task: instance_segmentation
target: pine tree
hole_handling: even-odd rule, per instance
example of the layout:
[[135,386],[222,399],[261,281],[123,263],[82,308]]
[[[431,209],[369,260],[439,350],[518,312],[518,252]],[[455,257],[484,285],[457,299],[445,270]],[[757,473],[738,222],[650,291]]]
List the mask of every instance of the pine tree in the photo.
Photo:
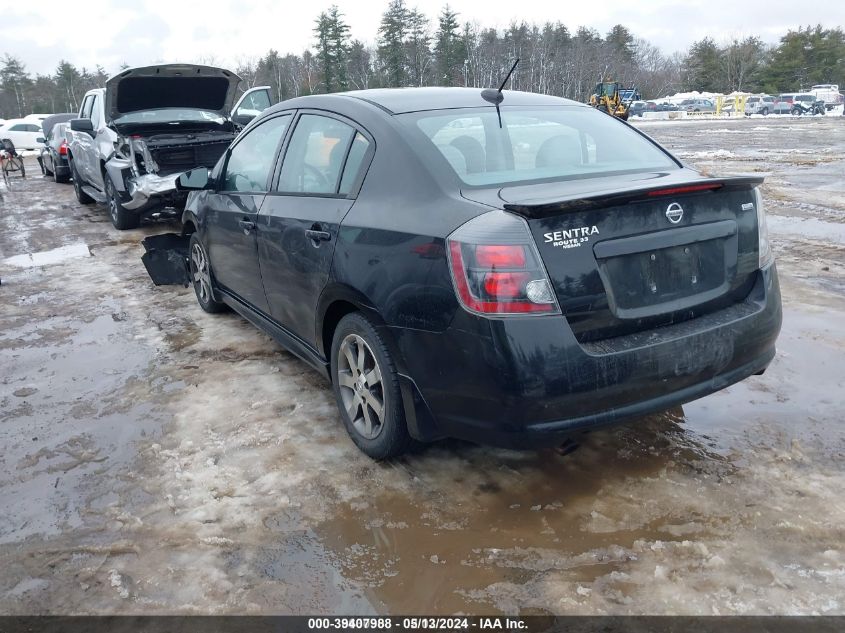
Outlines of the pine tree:
[[347,58],[348,52],[349,27],[336,5],[332,5],[327,11],[322,12],[316,20],[315,33],[317,37],[317,58],[321,71],[324,90],[328,93],[348,88]]
[[409,73],[409,85],[421,86],[425,84],[431,61],[430,37],[427,17],[422,13],[414,9],[408,11],[408,35],[405,44],[406,54]]
[[684,85],[687,90],[696,90],[704,92],[718,92],[722,83],[721,60],[721,51],[712,38],[706,37],[692,45],[684,61]]
[[636,52],[636,46],[635,39],[631,32],[623,25],[617,24],[606,35],[605,42],[610,45],[612,54],[618,57],[620,62],[633,62]]
[[379,29],[379,37],[378,52],[380,61],[386,75],[387,86],[400,87],[407,85],[408,72],[405,46],[407,37],[410,29],[409,20],[410,13],[405,4],[404,0],[391,0],[386,11],[383,15]]
[[436,81],[437,85],[452,86],[460,84],[460,77],[466,57],[466,49],[465,44],[460,34],[460,26],[458,20],[458,14],[452,10],[447,3],[442,10],[438,22],[438,28],[435,35],[435,46],[434,51],[436,71]]

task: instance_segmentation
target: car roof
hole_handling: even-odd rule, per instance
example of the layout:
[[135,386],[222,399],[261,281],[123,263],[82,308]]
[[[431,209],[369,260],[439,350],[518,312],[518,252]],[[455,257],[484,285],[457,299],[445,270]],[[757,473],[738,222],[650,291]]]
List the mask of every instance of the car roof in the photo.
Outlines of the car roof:
[[[444,109],[480,107],[493,105],[481,97],[482,90],[477,88],[458,88],[424,87],[422,88],[409,88],[375,89],[337,93],[341,97],[349,97],[368,102],[392,114]],[[554,96],[518,91],[504,90],[501,106],[537,106],[584,105],[574,101]]]

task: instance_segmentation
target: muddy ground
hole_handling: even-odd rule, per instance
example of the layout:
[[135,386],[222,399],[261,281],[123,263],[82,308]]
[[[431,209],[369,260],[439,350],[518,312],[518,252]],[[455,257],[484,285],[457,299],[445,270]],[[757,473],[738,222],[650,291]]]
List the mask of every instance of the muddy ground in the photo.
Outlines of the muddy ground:
[[142,236],[174,229],[163,223],[124,233],[113,230],[102,207],[77,205],[71,187],[34,176],[1,192],[0,238],[0,613],[15,613],[651,613],[724,614],[728,613],[845,614],[845,175],[845,118],[636,123],[692,164],[719,173],[751,171],[770,174],[765,189],[783,290],[785,315],[777,358],[766,373],[686,406],[587,436],[577,451],[510,452],[447,440],[404,459],[378,465],[358,452],[342,430],[328,384],[237,315],[205,315],[186,288],[153,286],[140,263]]

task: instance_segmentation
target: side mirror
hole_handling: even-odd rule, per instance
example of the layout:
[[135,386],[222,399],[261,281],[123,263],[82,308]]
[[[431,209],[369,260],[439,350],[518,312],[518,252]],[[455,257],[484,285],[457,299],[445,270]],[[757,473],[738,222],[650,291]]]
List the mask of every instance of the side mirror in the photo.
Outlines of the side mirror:
[[176,181],[176,188],[180,191],[203,190],[209,187],[209,170],[205,167],[199,167],[180,174]]
[[46,140],[44,137],[38,136],[40,137],[36,137],[36,143],[42,143],[42,144],[46,142]]
[[93,135],[94,131],[93,125],[91,119],[81,118],[75,119],[70,119],[70,129],[74,131],[87,133]]

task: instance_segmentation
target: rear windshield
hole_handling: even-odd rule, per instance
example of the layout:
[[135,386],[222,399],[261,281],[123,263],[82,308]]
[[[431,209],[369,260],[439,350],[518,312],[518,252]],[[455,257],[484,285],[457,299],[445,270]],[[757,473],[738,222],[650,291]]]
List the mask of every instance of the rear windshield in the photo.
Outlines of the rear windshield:
[[617,173],[679,169],[678,164],[654,144],[615,118],[591,108],[571,106],[547,108],[501,108],[501,128],[495,108],[462,109],[413,113],[400,116],[415,134],[421,132],[424,139],[422,151],[436,149],[435,156],[444,161],[465,184],[472,186],[508,185],[533,181],[588,177]]
[[193,108],[163,108],[131,112],[114,118],[115,123],[122,124],[134,123],[141,124],[152,124],[186,122],[224,123],[225,119],[217,113]]

